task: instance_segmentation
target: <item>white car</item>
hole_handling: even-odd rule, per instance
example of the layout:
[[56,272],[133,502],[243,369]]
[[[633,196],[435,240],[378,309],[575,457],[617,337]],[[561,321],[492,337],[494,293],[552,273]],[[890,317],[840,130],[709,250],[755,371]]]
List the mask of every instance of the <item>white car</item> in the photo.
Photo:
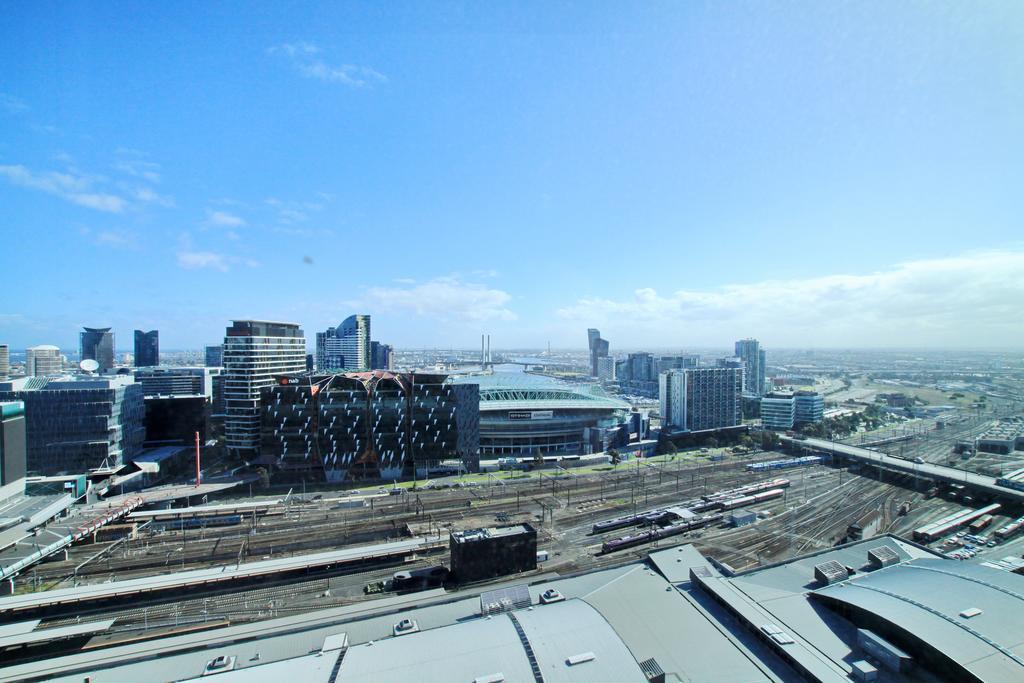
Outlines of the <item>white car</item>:
[[541,604],[548,604],[563,601],[567,598],[557,590],[552,588],[545,591],[540,595],[540,600]]
[[209,661],[204,669],[202,676],[211,675],[234,670],[236,661],[236,656],[229,656],[221,655]]
[[410,619],[403,619],[393,626],[393,636],[399,636],[417,632],[420,630],[417,621]]

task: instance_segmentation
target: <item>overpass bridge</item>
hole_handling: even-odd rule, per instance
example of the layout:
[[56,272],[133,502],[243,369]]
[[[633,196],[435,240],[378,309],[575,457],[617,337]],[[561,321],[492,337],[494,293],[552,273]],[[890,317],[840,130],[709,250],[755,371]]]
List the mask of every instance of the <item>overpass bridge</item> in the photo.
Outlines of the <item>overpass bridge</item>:
[[868,464],[888,470],[945,483],[958,484],[993,497],[1016,503],[1024,503],[1024,491],[1019,491],[996,485],[994,477],[932,463],[917,463],[913,461],[887,455],[878,451],[828,440],[811,438],[799,439],[787,436],[780,436],[780,441],[785,444],[798,446],[816,452]]

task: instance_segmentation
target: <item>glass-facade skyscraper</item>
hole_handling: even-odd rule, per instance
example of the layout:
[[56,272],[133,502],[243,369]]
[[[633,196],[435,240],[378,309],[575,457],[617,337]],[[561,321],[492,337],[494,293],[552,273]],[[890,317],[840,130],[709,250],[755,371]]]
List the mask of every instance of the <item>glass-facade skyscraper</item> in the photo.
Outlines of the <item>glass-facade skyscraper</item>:
[[365,314],[356,314],[348,317],[338,326],[316,334],[316,367],[318,371],[335,370],[366,371],[372,367],[370,335],[370,316]]
[[609,342],[601,338],[599,330],[591,327],[588,331],[588,345],[590,353],[590,364],[591,376],[595,377],[599,377],[599,359],[609,356]]
[[260,390],[274,383],[276,375],[304,373],[306,366],[306,351],[303,330],[295,323],[255,320],[235,320],[226,330],[223,348],[225,415],[225,441],[229,453],[239,458],[257,457],[260,449]]
[[205,348],[205,361],[204,365],[207,367],[223,367],[223,346],[219,345],[207,345]]
[[150,367],[159,365],[159,334],[158,330],[153,330],[146,332],[139,330],[134,330],[134,363],[135,367]]
[[735,341],[735,355],[742,361],[744,370],[743,389],[743,394],[749,396],[763,396],[766,390],[765,383],[766,371],[765,364],[766,358],[764,350],[760,348],[758,340],[751,338]]
[[111,369],[114,365],[114,334],[111,328],[93,328],[85,327],[84,331],[80,333],[80,360],[92,359],[97,361],[100,372]]

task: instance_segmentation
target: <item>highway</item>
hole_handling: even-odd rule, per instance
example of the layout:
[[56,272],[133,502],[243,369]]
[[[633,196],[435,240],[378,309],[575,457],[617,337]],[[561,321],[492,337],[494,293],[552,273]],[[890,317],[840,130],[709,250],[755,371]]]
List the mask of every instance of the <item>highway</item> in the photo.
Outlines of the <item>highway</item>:
[[797,439],[787,436],[781,436],[780,440],[785,444],[793,444],[817,452],[838,455],[848,459],[867,463],[890,470],[943,482],[963,485],[990,495],[1020,503],[1024,502],[1024,492],[997,486],[993,477],[932,463],[916,463],[912,461],[886,455],[877,451],[822,439],[809,438],[805,439]]

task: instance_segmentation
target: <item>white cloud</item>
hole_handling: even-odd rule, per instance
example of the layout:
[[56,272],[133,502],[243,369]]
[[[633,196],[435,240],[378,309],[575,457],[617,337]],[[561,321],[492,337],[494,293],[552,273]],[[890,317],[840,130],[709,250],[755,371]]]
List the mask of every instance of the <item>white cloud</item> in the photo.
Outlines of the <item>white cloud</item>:
[[208,210],[206,222],[208,225],[222,227],[240,227],[246,225],[246,221],[242,218],[236,215],[223,211],[212,211]]
[[507,292],[480,284],[463,282],[456,276],[435,278],[418,284],[411,282],[405,287],[372,287],[367,290],[360,303],[366,307],[374,307],[384,310],[406,312],[443,321],[454,320],[459,321],[514,320],[518,317],[505,306],[513,298]]
[[110,213],[121,213],[128,206],[128,202],[124,197],[96,190],[94,186],[99,179],[82,174],[76,171],[62,172],[34,172],[21,165],[0,165],[0,176],[6,177],[12,184],[48,193],[80,206]]
[[179,266],[186,269],[192,269],[213,268],[225,272],[229,269],[226,258],[223,255],[207,251],[180,251],[177,255],[177,261]]
[[376,83],[385,83],[388,79],[384,75],[370,67],[350,64],[329,64],[319,56],[323,52],[318,46],[303,42],[287,43],[269,48],[268,53],[272,55],[279,55],[287,59],[302,76],[327,82],[339,83],[350,87],[359,88],[371,86]]
[[0,93],[0,109],[6,110],[8,113],[17,114],[27,111],[30,107],[22,100],[12,95],[4,93]]
[[684,289],[665,296],[648,287],[635,290],[632,299],[585,298],[557,311],[559,318],[607,327],[621,334],[623,343],[707,342],[701,336],[713,332],[715,340],[750,333],[777,345],[810,346],[1020,345],[1020,321],[1024,312],[1024,249],[974,252],[949,258],[909,261],[872,274],[840,274],[821,277],[777,279],[747,284],[733,284],[714,289]]
[[131,176],[145,180],[152,183],[159,183],[161,179],[160,165],[154,162],[133,158],[120,160],[114,164],[114,168]]

